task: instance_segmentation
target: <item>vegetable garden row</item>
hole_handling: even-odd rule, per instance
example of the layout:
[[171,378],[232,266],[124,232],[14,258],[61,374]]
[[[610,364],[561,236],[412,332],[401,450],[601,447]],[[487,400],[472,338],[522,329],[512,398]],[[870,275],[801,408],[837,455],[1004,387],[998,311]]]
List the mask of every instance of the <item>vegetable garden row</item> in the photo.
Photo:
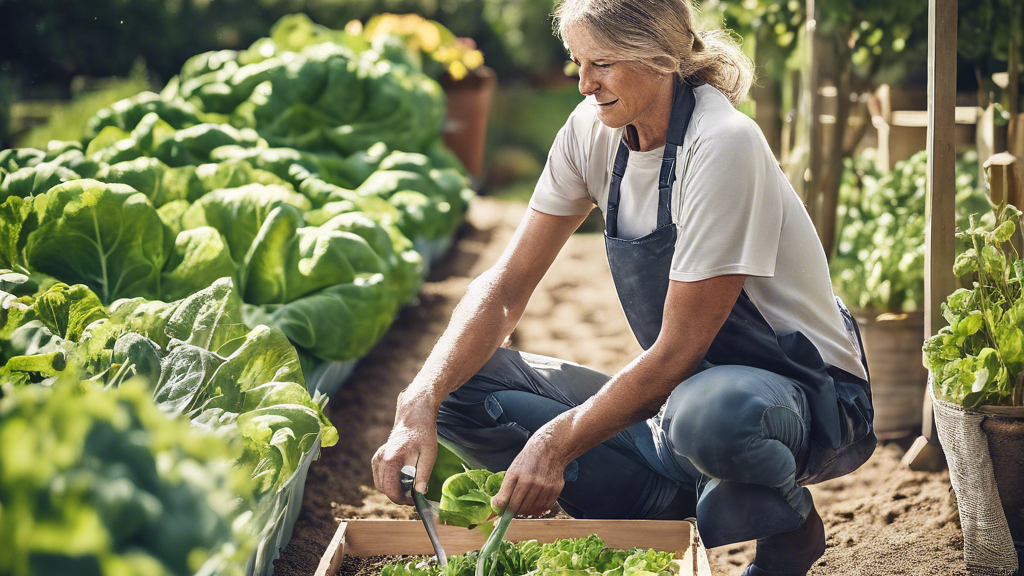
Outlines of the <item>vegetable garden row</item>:
[[413,301],[430,264],[446,250],[473,194],[460,162],[440,143],[446,101],[438,82],[423,74],[421,58],[398,36],[334,32],[297,15],[284,18],[248,50],[204,53],[191,58],[160,94],[143,92],[97,113],[83,142],[51,142],[46,149],[0,150],[0,542],[0,574],[267,574],[297,515],[306,470],[320,447],[336,444],[339,435],[323,413],[329,394],[385,333],[401,307]]

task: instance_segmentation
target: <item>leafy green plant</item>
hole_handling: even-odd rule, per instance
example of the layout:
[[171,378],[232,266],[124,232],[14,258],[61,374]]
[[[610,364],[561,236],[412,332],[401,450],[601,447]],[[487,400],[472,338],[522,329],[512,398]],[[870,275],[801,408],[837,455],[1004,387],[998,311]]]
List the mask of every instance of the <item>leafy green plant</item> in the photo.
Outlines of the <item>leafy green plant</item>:
[[440,519],[443,523],[457,526],[470,527],[482,524],[502,511],[491,508],[491,499],[499,492],[505,472],[492,473],[486,470],[476,469],[453,475],[446,480],[442,486],[439,513]]
[[[390,62],[372,44],[358,55],[343,40],[347,33],[315,27],[306,17],[283,18],[267,37],[243,52],[225,51],[200,54],[189,60],[161,95],[144,92],[99,111],[89,124],[84,147],[76,142],[50,142],[45,150],[0,150],[0,170],[11,172],[0,183],[0,201],[8,200],[0,222],[11,239],[0,251],[0,266],[45,272],[67,282],[88,284],[106,305],[123,296],[170,301],[183,298],[222,277],[232,277],[244,301],[245,322],[280,328],[305,353],[322,360],[348,361],[361,357],[380,339],[399,307],[414,298],[426,267],[417,249],[448,241],[473,196],[459,162],[439,142],[444,96],[431,78]],[[69,233],[88,238],[68,252],[58,249]],[[338,325],[317,321],[328,309]]]
[[206,53],[195,56],[183,65],[181,74],[170,82],[163,92],[167,100],[181,98],[203,113],[221,114],[234,127],[256,129],[271,145],[305,149],[332,148],[346,155],[363,150],[378,142],[385,142],[389,148],[420,152],[425,151],[438,140],[446,111],[444,94],[438,83],[413,67],[396,65],[387,59],[387,55],[371,48],[358,53],[341,39],[326,42],[321,32],[301,16],[290,16],[276,23],[269,37],[259,41],[246,51]]
[[130,381],[117,390],[103,391],[97,384],[64,378],[52,386],[31,385],[7,390],[0,402],[0,537],[5,544],[0,552],[0,575],[41,576],[51,574],[82,574],[112,576],[119,574],[190,575],[199,573],[241,576],[254,542],[252,521],[255,501],[249,468],[233,466],[242,451],[237,445],[162,413],[153,403],[143,383]]
[[925,364],[931,371],[937,396],[967,407],[982,405],[1024,406],[1024,277],[1024,262],[1009,241],[1022,226],[1021,212],[1013,206],[1005,204],[995,209],[995,227],[990,231],[979,228],[972,216],[968,229],[956,233],[958,238],[970,247],[954,261],[953,271],[957,276],[970,278],[973,287],[956,290],[942,305],[942,313],[948,324],[926,341],[923,348]]
[[[898,162],[894,170],[887,172],[879,170],[870,155],[848,161],[841,190],[840,223],[836,253],[829,262],[834,289],[850,306],[888,311],[915,311],[923,307],[924,275],[925,185],[928,155],[923,150],[906,161]],[[958,157],[956,167],[957,194],[956,199],[957,225],[963,229],[967,229],[969,215],[978,215],[980,225],[990,225],[992,219],[986,191],[977,183],[977,154],[972,151]],[[966,249],[962,242],[957,245],[961,252]]]
[[[309,169],[327,172],[318,159],[293,150],[294,159],[277,162],[268,151],[252,160],[228,155],[219,163],[171,168],[154,158],[140,157],[110,165],[101,162],[87,165],[99,180],[81,179],[61,161],[80,169],[88,163],[75,148],[48,161],[49,152],[38,156],[6,154],[8,164],[25,163],[0,184],[0,199],[8,198],[7,210],[0,217],[11,233],[11,244],[0,251],[0,266],[22,266],[50,274],[70,283],[87,283],[107,304],[123,296],[168,300],[184,298],[223,276],[232,277],[246,303],[245,316],[250,325],[265,324],[282,329],[302,349],[321,359],[346,360],[361,357],[384,333],[399,306],[412,300],[423,278],[423,261],[408,238],[447,239],[465,212],[464,178],[455,172],[434,169],[425,155],[394,152],[376,161],[378,165],[395,170],[375,170],[364,185],[352,191],[309,176],[295,188],[295,169],[307,157]],[[333,310],[338,324],[315,322],[325,308]],[[63,250],[62,239],[72,233],[88,239]],[[252,167],[251,160],[288,177]],[[310,197],[323,204],[314,211]]]
[[35,295],[19,297],[0,291],[3,312],[0,316],[0,380],[6,390],[35,383],[49,383],[62,376],[83,377],[112,388],[136,376],[144,377],[151,387],[153,400],[163,412],[185,415],[195,423],[241,440],[245,450],[238,460],[252,470],[260,494],[279,488],[296,469],[302,456],[309,451],[319,435],[324,447],[337,443],[337,432],[323,413],[326,397],[309,397],[295,350],[281,331],[261,325],[249,330],[241,321],[241,304],[227,277],[182,300],[168,303],[137,298],[120,300],[107,309],[87,286],[56,283]]
[[[675,553],[640,549],[622,550],[606,548],[603,540],[595,534],[584,538],[572,539],[560,539],[547,544],[540,544],[535,540],[516,542],[502,542],[491,561],[487,562],[486,573],[492,576],[564,576],[570,574],[576,576],[671,576],[678,574],[678,566],[673,563]],[[448,558],[448,566],[443,569],[435,562],[427,560],[386,565],[382,570],[382,576],[472,576],[482,553],[471,551],[463,555]]]

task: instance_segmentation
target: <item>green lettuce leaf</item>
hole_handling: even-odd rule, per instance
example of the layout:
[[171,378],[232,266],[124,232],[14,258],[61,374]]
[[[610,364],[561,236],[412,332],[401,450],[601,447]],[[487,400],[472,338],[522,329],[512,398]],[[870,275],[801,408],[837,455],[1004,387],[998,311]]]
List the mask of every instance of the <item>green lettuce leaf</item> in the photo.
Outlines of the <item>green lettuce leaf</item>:
[[356,265],[366,272],[383,272],[383,265],[366,243],[358,236],[314,227],[304,227],[301,215],[297,209],[282,206],[273,210],[263,225],[254,241],[245,265],[244,286],[246,302],[253,304],[283,304],[326,287],[350,282],[355,278]]
[[499,491],[504,477],[504,472],[493,473],[479,469],[467,471],[450,477],[442,485],[439,513],[440,520],[446,524],[469,527],[484,523],[501,510],[492,509],[491,500]]
[[224,352],[225,347],[245,335],[249,330],[242,324],[241,303],[230,278],[223,278],[216,281],[208,287],[183,299],[168,303],[146,300],[141,298],[125,299],[115,302],[110,308],[111,319],[115,323],[123,326],[125,331],[136,331],[153,340],[163,349],[168,349],[173,342],[189,344],[214,352]]
[[170,202],[181,200],[192,202],[200,196],[202,191],[195,176],[196,169],[192,167],[171,168],[156,158],[141,157],[133,160],[114,164],[101,169],[96,179],[106,182],[126,184],[147,196],[155,207],[159,208]]
[[303,196],[283,187],[251,184],[239,188],[216,190],[205,195],[192,205],[182,217],[182,222],[187,230],[201,226],[211,226],[221,232],[225,237],[233,259],[238,264],[244,263],[255,239],[268,216],[278,205],[289,204],[303,211],[311,208],[309,201]]
[[101,183],[95,180],[76,180],[55,187],[45,194],[33,198],[33,211],[39,224],[28,234],[25,247],[26,260],[29,266],[67,282],[87,284],[106,304],[124,296],[158,297],[160,293],[160,272],[165,261],[163,225],[151,203],[144,195],[125,185]]
[[13,269],[20,267],[24,264],[21,254],[20,245],[22,230],[26,220],[31,212],[32,203],[17,197],[10,197],[0,205],[0,268]]
[[22,168],[4,177],[0,186],[0,202],[14,196],[25,198],[45,193],[53,187],[68,181],[79,179],[81,175],[55,162],[46,162],[30,167]]
[[162,275],[163,298],[170,300],[184,298],[212,284],[215,280],[225,277],[235,278],[237,274],[237,266],[232,259],[225,239],[221,233],[208,225],[189,230],[185,230],[178,234]]
[[[335,285],[282,305],[257,306],[246,304],[242,307],[246,325],[266,324],[280,329],[297,346],[324,360],[335,361],[355,360],[364,356],[379,341],[390,325],[394,316],[387,303],[391,291],[383,274],[361,274],[352,283]],[[330,322],[325,322],[323,318],[330,318]]]

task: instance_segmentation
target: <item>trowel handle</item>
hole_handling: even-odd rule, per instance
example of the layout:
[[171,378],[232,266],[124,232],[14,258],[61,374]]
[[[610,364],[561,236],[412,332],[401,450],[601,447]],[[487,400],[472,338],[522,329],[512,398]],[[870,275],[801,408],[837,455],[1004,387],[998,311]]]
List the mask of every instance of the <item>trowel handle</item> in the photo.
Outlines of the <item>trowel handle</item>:
[[414,486],[416,468],[411,465],[406,465],[401,469],[400,476],[400,483],[403,494],[410,496]]

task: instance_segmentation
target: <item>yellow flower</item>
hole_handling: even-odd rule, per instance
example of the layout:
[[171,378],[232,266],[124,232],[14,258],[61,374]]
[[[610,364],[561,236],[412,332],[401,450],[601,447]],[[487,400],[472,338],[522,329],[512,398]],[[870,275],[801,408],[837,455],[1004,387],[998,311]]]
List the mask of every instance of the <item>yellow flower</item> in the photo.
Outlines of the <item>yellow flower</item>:
[[464,65],[460,62],[456,61],[449,64],[448,71],[452,78],[457,81],[463,79],[467,75],[468,71]]
[[467,68],[471,70],[482,66],[484,62],[483,53],[479,50],[470,50],[463,56],[462,61]]
[[346,24],[344,28],[345,32],[349,34],[354,36],[361,35],[363,30],[363,25],[361,21],[355,19],[350,21]]
[[449,45],[441,45],[433,52],[432,57],[439,62],[446,63],[458,60],[458,53]]
[[441,36],[438,29],[429,23],[420,29],[419,36],[423,50],[427,52],[432,52],[437,49],[441,44]]

